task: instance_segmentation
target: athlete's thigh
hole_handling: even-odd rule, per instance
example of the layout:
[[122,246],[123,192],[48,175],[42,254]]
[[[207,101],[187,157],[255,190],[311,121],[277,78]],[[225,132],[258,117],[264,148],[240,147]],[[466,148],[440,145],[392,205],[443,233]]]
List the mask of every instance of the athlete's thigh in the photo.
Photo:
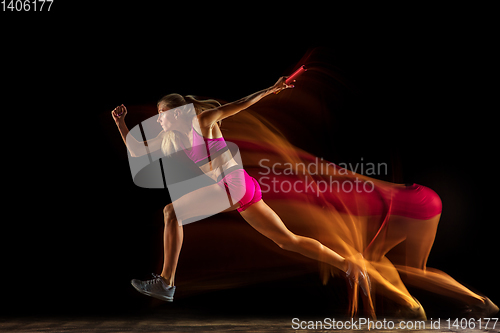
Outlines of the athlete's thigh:
[[236,210],[241,207],[241,204],[238,202],[234,204],[230,207],[226,209],[221,212],[222,213],[228,212]]
[[294,236],[287,228],[284,224],[279,216],[262,200],[260,200],[249,207],[244,211],[240,212],[241,215],[252,227],[265,236],[274,240],[281,236]]
[[176,215],[179,220],[183,220],[197,216],[207,216],[216,214],[224,211],[228,211],[232,206],[225,188],[224,188],[218,184],[211,185],[200,188],[186,194],[172,202]]
[[426,267],[427,261],[436,236],[439,221],[441,214],[439,214],[432,218],[427,220],[415,220],[412,225],[412,229],[410,229],[407,238],[406,265],[424,270]]

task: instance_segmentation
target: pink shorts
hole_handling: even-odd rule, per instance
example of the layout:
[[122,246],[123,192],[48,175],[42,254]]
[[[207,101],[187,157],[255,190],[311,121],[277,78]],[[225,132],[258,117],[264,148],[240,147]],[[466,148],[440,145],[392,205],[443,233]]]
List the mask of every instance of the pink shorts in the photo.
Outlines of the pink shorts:
[[237,209],[239,213],[245,210],[253,204],[261,200],[262,198],[262,194],[260,186],[257,180],[249,175],[244,169],[235,169],[227,174],[217,183],[221,186],[224,186],[229,196],[240,198],[239,202],[241,207]]

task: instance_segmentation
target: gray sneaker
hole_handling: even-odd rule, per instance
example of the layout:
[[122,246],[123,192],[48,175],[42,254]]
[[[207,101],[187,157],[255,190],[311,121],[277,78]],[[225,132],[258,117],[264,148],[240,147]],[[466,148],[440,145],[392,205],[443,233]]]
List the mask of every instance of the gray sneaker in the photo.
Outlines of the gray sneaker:
[[173,296],[175,292],[176,286],[169,286],[167,282],[164,278],[159,275],[152,273],[154,279],[151,280],[141,281],[135,279],[131,280],[131,284],[136,290],[145,295],[149,296],[165,301],[169,302],[173,302]]

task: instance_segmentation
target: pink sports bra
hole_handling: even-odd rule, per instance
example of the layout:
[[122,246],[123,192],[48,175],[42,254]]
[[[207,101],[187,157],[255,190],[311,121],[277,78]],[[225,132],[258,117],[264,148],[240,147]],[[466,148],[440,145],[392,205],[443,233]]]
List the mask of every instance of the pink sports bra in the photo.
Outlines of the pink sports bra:
[[193,146],[190,150],[184,149],[184,150],[188,157],[200,167],[210,162],[218,156],[225,152],[229,150],[227,145],[223,137],[210,139],[204,137],[196,131],[193,126]]

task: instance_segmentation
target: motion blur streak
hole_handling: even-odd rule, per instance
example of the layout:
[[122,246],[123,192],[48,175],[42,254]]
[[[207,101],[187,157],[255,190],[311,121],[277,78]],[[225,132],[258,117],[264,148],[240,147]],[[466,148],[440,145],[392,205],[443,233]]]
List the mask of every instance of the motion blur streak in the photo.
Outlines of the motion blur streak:
[[[323,142],[315,144],[310,138],[315,138],[314,132],[326,130],[318,121],[338,111],[332,108],[334,103],[324,101],[328,95],[330,101],[351,87],[332,67],[321,63],[312,51],[297,64],[305,64],[308,69],[295,84],[295,88],[265,99],[239,114],[224,120],[222,130],[226,141],[235,143],[239,148],[245,170],[265,188],[272,178],[278,184],[286,182],[291,185],[264,193],[263,198],[278,214],[293,233],[314,238],[346,258],[362,252],[373,285],[371,298],[363,300],[365,314],[375,317],[373,301],[376,296],[388,298],[400,306],[402,315],[421,306],[406,288],[405,283],[475,306],[482,303],[485,298],[474,293],[443,272],[425,267],[434,241],[441,213],[441,200],[433,190],[417,184],[407,186],[380,180],[342,169],[334,164],[321,159],[313,175],[305,170],[291,174],[268,173],[262,166],[262,160],[267,165],[294,165],[317,163],[317,157],[295,146],[291,142],[316,152],[327,149],[325,155],[336,149]],[[236,212],[211,216],[203,221],[186,226],[184,247],[182,251],[177,278],[179,290],[197,291],[231,287],[285,277],[311,268],[311,260],[291,252],[283,251],[273,243],[252,230]],[[333,267],[319,263],[319,274],[325,284],[331,276],[338,274]],[[358,293],[356,285],[350,292],[350,316],[358,313]],[[347,190],[346,182],[373,185],[359,191]],[[212,257],[209,261],[200,259],[200,251],[209,251]],[[406,241],[406,251],[399,253],[396,245]],[[319,190],[321,180],[325,184],[332,184],[327,191]],[[385,255],[391,250],[394,255],[391,262]],[[351,123],[343,125],[356,128],[356,122],[354,118]],[[420,318],[425,315],[420,307]]]

